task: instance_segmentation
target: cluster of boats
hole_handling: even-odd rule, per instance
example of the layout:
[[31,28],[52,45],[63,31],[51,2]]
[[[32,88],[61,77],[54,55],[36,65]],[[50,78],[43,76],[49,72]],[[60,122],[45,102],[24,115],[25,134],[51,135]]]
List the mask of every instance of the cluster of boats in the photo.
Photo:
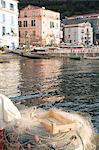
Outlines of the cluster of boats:
[[57,56],[63,56],[65,53],[57,48],[49,48],[45,47],[47,48],[43,47],[36,47],[36,48],[29,50],[14,50],[10,51],[16,54],[20,54],[18,55],[31,58],[42,58],[40,59],[45,58],[43,59],[48,58],[49,58]]
[[[30,50],[31,49],[25,49],[27,50],[23,49],[7,50],[7,52],[9,52],[20,55],[20,56],[36,59],[47,59],[55,57],[65,57],[71,59],[77,60],[81,60],[81,58],[93,60],[98,60],[99,58],[99,56],[95,56],[94,58],[94,56],[90,56],[89,58],[89,56],[85,56],[85,54],[82,55],[84,56],[81,56],[78,54],[66,52],[68,51],[63,48],[55,47],[36,47],[34,48]],[[5,53],[4,51],[0,51],[0,54],[5,54]],[[6,60],[2,61],[0,60],[0,64],[2,62],[9,62],[7,61],[9,60],[5,61]]]
[[56,57],[64,57],[76,60],[80,60],[82,58],[80,56],[76,55],[68,55],[68,53],[66,53],[65,49],[54,47],[55,48],[52,47],[48,48],[50,47],[46,48],[48,47],[45,48],[41,47],[37,47],[31,50],[26,51],[20,50],[13,50],[9,52],[11,52],[19,55],[22,56],[30,58],[45,59]]

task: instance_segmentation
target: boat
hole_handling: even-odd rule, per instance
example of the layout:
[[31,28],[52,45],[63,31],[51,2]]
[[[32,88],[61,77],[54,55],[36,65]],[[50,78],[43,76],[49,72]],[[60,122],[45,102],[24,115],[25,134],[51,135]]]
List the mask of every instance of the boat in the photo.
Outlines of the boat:
[[0,54],[6,54],[6,52],[1,50],[0,49]]
[[9,63],[10,61],[8,59],[4,58],[0,58],[0,63]]
[[76,44],[78,45],[74,44],[66,43],[61,43],[60,46],[62,48],[83,48],[83,45],[80,45]]
[[[3,132],[4,138],[2,139],[7,150],[11,149],[15,150],[18,149],[22,150],[23,149],[27,150],[31,149],[46,150],[50,149],[75,150],[84,150],[88,148],[88,150],[95,150],[96,146],[92,141],[94,138],[94,131],[90,122],[89,119],[85,118],[79,114],[78,114],[71,112],[61,111],[63,110],[53,108],[46,111],[46,110],[39,108],[33,107],[21,109],[20,112],[16,107],[11,101],[10,99],[5,96],[0,94],[0,107],[2,107],[1,111],[0,115],[1,113],[0,119],[1,117],[2,126],[0,125],[2,128],[4,123],[5,123]],[[8,109],[11,108],[13,109]]]
[[76,55],[72,56],[69,56],[70,59],[79,60],[82,58],[79,56],[74,56]]
[[31,50],[18,50],[20,49],[16,50],[10,50],[10,52],[11,52],[18,55],[30,58],[34,58],[38,59],[49,58],[48,52],[46,52],[46,49],[41,47],[37,47]]
[[41,59],[47,59],[55,57],[67,57],[67,55],[65,51],[64,50],[57,47],[36,47],[30,50],[24,50],[26,51],[20,50],[12,50],[11,52],[15,54],[19,54],[18,55],[30,58]]
[[95,60],[99,60],[99,56],[93,57],[89,57],[85,56],[84,59]]
[[15,49],[17,50],[9,50],[10,53],[12,53],[22,56],[23,54],[23,50]]
[[36,48],[34,48],[34,49],[30,51],[25,52],[24,51],[22,55],[26,57],[39,59],[43,59],[50,58],[49,53],[48,55],[48,50],[45,48],[44,48],[40,47],[42,48],[38,47]]

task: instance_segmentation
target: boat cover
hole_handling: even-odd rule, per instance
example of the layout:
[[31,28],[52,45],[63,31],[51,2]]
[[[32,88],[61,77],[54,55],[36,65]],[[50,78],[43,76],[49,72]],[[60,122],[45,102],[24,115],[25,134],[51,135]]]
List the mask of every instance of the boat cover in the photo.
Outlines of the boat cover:
[[2,94],[0,94],[0,128],[4,128],[5,124],[8,124],[6,123],[10,122],[14,120],[21,119],[21,115],[18,109],[17,108],[12,102],[9,98]]

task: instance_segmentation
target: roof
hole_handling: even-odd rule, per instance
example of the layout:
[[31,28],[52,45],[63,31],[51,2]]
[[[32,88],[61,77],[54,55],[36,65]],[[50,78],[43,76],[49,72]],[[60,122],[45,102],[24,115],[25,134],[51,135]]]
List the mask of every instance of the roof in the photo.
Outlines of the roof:
[[79,20],[71,19],[73,20],[63,20],[63,22],[62,23],[66,25],[77,24],[87,22],[89,21]]
[[22,10],[28,8],[38,9],[42,9],[40,7],[31,5],[30,4],[22,8],[20,9]]
[[75,16],[68,17],[69,19],[74,18],[78,16],[78,17],[82,16],[86,17],[84,16],[99,16],[99,12],[95,12],[97,13],[93,13],[83,14]]
[[60,14],[59,12],[53,10],[47,9],[44,7],[40,7],[32,5],[28,4],[30,5],[28,5],[21,9],[22,10],[27,8],[28,7],[35,9],[42,9],[47,11],[51,11],[55,13],[59,13]]

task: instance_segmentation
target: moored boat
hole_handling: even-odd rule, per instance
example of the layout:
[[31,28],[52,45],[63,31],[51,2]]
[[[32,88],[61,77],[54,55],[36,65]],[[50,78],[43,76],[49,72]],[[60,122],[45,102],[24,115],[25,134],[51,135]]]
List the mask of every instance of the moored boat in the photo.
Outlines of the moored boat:
[[48,51],[47,53],[45,49],[34,49],[34,50],[26,52],[23,52],[23,56],[26,57],[40,59],[44,59],[49,58],[49,56]]
[[70,59],[79,60],[82,58],[79,56],[73,55],[75,56],[69,56]]
[[96,60],[99,60],[99,56],[93,57],[89,57],[85,56],[84,59]]
[[9,63],[10,61],[8,59],[4,58],[0,58],[0,63]]

